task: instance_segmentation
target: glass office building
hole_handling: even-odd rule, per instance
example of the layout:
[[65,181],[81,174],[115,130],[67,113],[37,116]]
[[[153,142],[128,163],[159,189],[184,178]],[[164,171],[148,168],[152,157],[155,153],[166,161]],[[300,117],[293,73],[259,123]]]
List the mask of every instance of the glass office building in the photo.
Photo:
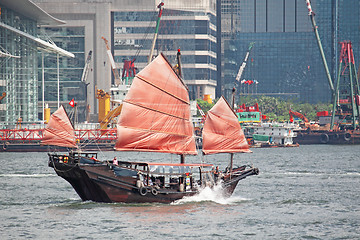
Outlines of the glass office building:
[[[238,83],[237,87],[242,94],[260,94],[290,98],[295,98],[300,101],[314,103],[329,102],[331,95],[325,72],[308,13],[305,1],[301,0],[234,0],[232,1],[223,1],[223,13],[229,19],[233,19],[234,24],[227,24],[235,27],[223,32],[224,52],[224,92],[228,97],[231,89],[234,85],[236,75],[248,49],[250,42],[255,42],[247,65],[241,80],[255,80],[259,83],[250,85]],[[344,40],[352,40],[354,47],[355,60],[359,59],[359,1],[333,0],[329,1],[321,0],[312,0],[312,5],[327,60],[331,72],[334,80],[336,75],[338,64],[339,47],[337,43]],[[230,4],[236,5],[231,11],[225,6]],[[236,15],[230,18],[231,14]]]
[[[37,55],[38,51],[35,42],[23,37],[8,29],[2,27],[0,30],[0,41],[1,51],[10,55],[0,57],[0,97],[4,93],[7,95],[0,101],[0,121],[12,124],[16,123],[20,117],[24,121],[38,121],[37,102],[38,91],[37,86]],[[14,28],[32,35],[36,35],[37,29],[37,22],[18,13],[4,6],[0,6],[1,12],[0,16],[1,22]]]
[[[59,92],[60,94],[59,99],[62,104],[66,104],[73,98],[77,104],[79,121],[85,121],[86,103],[86,84],[81,81],[82,74],[85,63],[85,31],[84,27],[79,26],[77,27],[42,27],[39,31],[39,36],[43,39],[51,39],[57,46],[67,50],[75,55],[75,58],[59,57]],[[51,105],[53,109],[56,109],[57,99],[57,84],[58,80],[57,55],[53,54],[47,54],[44,59],[45,85],[45,101]],[[39,93],[42,87],[41,82],[42,67],[39,65]],[[39,94],[38,98],[40,102],[42,96]],[[41,63],[41,56],[39,56],[39,64]]]
[[[33,1],[22,0],[14,0],[10,1],[2,1],[0,5],[0,107],[0,122],[11,127],[18,123],[35,122],[43,119],[42,112],[42,97],[42,77],[38,75],[38,69],[42,67],[42,61],[38,57],[43,54],[47,56],[66,56],[73,59],[74,55],[51,43],[43,40],[38,37],[38,26],[51,24],[56,25],[64,24],[64,22],[50,15],[32,2]],[[47,59],[47,65],[57,65],[53,59]],[[52,95],[58,95],[53,93]]]

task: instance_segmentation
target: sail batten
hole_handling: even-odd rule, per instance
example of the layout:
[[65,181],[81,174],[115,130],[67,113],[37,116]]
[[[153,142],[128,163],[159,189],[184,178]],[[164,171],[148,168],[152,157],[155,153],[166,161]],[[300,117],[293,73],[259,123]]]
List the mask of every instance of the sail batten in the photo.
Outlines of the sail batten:
[[156,58],[150,64],[137,74],[134,79],[130,89],[123,103],[122,112],[119,118],[117,126],[117,141],[115,145],[115,150],[122,151],[135,151],[162,152],[178,154],[197,154],[190,112],[190,102],[187,88],[182,81],[174,71],[164,56],[161,54]]
[[76,148],[76,141],[74,129],[63,106],[60,106],[60,108],[54,112],[51,116],[47,125],[44,132],[44,136],[41,142],[41,145],[48,145],[59,146],[63,147]]
[[202,130],[203,138],[203,154],[228,153],[233,153],[250,152],[249,147],[242,129],[235,114],[223,96],[218,101],[208,112],[204,125],[203,132]]
[[137,78],[138,78],[154,87],[167,94],[168,94],[173,97],[185,103],[185,104],[189,104],[186,100],[182,99],[179,97],[161,88],[150,82],[138,75]]

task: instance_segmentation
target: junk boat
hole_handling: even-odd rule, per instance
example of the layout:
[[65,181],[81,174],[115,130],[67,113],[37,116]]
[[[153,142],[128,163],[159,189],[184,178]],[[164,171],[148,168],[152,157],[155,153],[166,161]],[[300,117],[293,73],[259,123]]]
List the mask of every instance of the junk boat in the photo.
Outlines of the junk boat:
[[162,53],[136,75],[123,103],[122,110],[117,125],[117,140],[115,146],[116,151],[156,152],[176,154],[180,156],[180,163],[157,163],[147,159],[143,161],[117,161],[116,159],[99,161],[96,152],[83,152],[77,148],[71,122],[68,118],[65,110],[62,106],[51,116],[42,144],[62,146],[70,149],[68,154],[49,153],[49,160],[48,165],[53,168],[58,175],[70,183],[83,201],[90,200],[98,202],[112,202],[141,203],[152,202],[169,203],[187,196],[195,195],[203,188],[207,186],[211,187],[221,183],[225,195],[230,196],[235,189],[239,181],[249,176],[259,174],[259,169],[246,165],[238,167],[233,167],[233,161],[234,153],[250,153],[249,146],[235,114],[223,96],[210,111],[204,123],[202,151],[204,155],[220,153],[230,153],[230,163],[222,175],[213,170],[215,165],[204,163],[185,163],[185,155],[197,155],[196,144],[193,125],[191,119],[188,89],[182,79],[175,71]]

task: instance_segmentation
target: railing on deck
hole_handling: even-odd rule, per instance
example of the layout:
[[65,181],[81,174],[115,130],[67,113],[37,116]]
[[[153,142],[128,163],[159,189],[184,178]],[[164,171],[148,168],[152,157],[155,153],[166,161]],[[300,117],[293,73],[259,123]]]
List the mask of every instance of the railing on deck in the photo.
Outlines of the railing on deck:
[[[0,140],[3,141],[39,141],[43,139],[44,129],[0,129]],[[117,136],[117,132],[116,129],[108,129],[104,130],[94,129],[80,129],[75,131],[75,137],[81,141],[84,140],[115,140]]]

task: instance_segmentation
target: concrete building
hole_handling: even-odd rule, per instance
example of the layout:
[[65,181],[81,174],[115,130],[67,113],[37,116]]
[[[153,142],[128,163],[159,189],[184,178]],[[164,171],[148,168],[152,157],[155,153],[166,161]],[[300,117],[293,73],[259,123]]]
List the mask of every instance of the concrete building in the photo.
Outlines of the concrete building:
[[[158,39],[155,48],[155,54],[161,52],[165,54],[171,63],[175,64],[177,49],[181,48],[183,77],[189,88],[190,95],[190,99],[203,98],[204,94],[209,94],[215,99],[216,77],[216,6],[214,0],[182,1],[165,1],[164,8],[161,19]],[[116,62],[120,63],[125,59],[136,59],[136,65],[139,70],[145,67],[148,61],[149,52],[153,38],[158,11],[156,7],[159,1],[144,1],[140,4],[135,1],[130,1],[125,4],[120,4],[114,5],[112,10],[114,22],[114,40],[115,56]]]
[[32,2],[25,0],[0,0],[0,92],[1,96],[0,101],[0,121],[6,125],[24,122],[33,122],[38,121],[39,117],[38,112],[43,113],[38,109],[39,98],[42,99],[42,87],[41,82],[43,80],[38,78],[38,66],[42,67],[42,61],[38,62],[38,53],[69,58],[74,58],[73,54],[55,45],[38,38],[38,26],[45,25],[58,25],[66,23],[48,14]]
[[[92,120],[95,121],[97,112],[97,101],[95,97],[96,89],[102,89],[109,91],[111,84],[111,72],[110,63],[102,37],[111,38],[111,1],[62,1],[44,0],[46,1],[37,0],[36,3],[54,16],[63,19],[67,22],[60,27],[55,25],[50,25],[40,28],[40,33],[44,39],[46,36],[57,44],[74,53],[76,57],[72,60],[63,60],[60,65],[61,76],[60,85],[61,90],[60,93],[61,102],[67,104],[73,97],[78,107],[78,118],[80,122],[86,120],[87,106],[88,105],[93,116]],[[47,90],[45,99],[49,102],[52,109],[56,108],[53,97],[54,85],[54,68],[53,64],[48,64],[45,69]],[[81,82],[82,73],[87,55],[92,50],[92,58],[90,62],[88,77],[85,82]],[[53,59],[50,57],[44,62],[53,63]]]
[[[64,74],[61,83],[63,102],[70,101],[73,96],[84,113],[86,104],[90,106],[91,113],[97,114],[97,102],[95,97],[96,89],[102,89],[109,92],[114,79],[111,69],[111,63],[108,57],[103,37],[108,40],[111,51],[117,66],[118,71],[122,71],[124,59],[136,59],[135,66],[139,72],[146,65],[155,29],[159,0],[100,0],[96,1],[68,0],[59,2],[54,0],[35,0],[37,4],[54,16],[65,20],[66,24],[60,27],[51,25],[41,29],[41,33],[46,33],[51,39],[76,55],[75,61],[63,61],[61,68]],[[175,57],[179,47],[182,53],[183,77],[189,88],[191,99],[202,98],[204,94],[208,94],[215,98],[216,78],[216,7],[215,0],[178,0],[165,2],[157,43],[155,49],[155,55],[161,51],[166,55],[171,63],[175,64]],[[90,71],[86,83],[80,83],[81,74],[88,51],[93,51]],[[53,89],[52,77],[48,76],[49,88]],[[50,65],[46,71],[50,73],[54,70]]]

